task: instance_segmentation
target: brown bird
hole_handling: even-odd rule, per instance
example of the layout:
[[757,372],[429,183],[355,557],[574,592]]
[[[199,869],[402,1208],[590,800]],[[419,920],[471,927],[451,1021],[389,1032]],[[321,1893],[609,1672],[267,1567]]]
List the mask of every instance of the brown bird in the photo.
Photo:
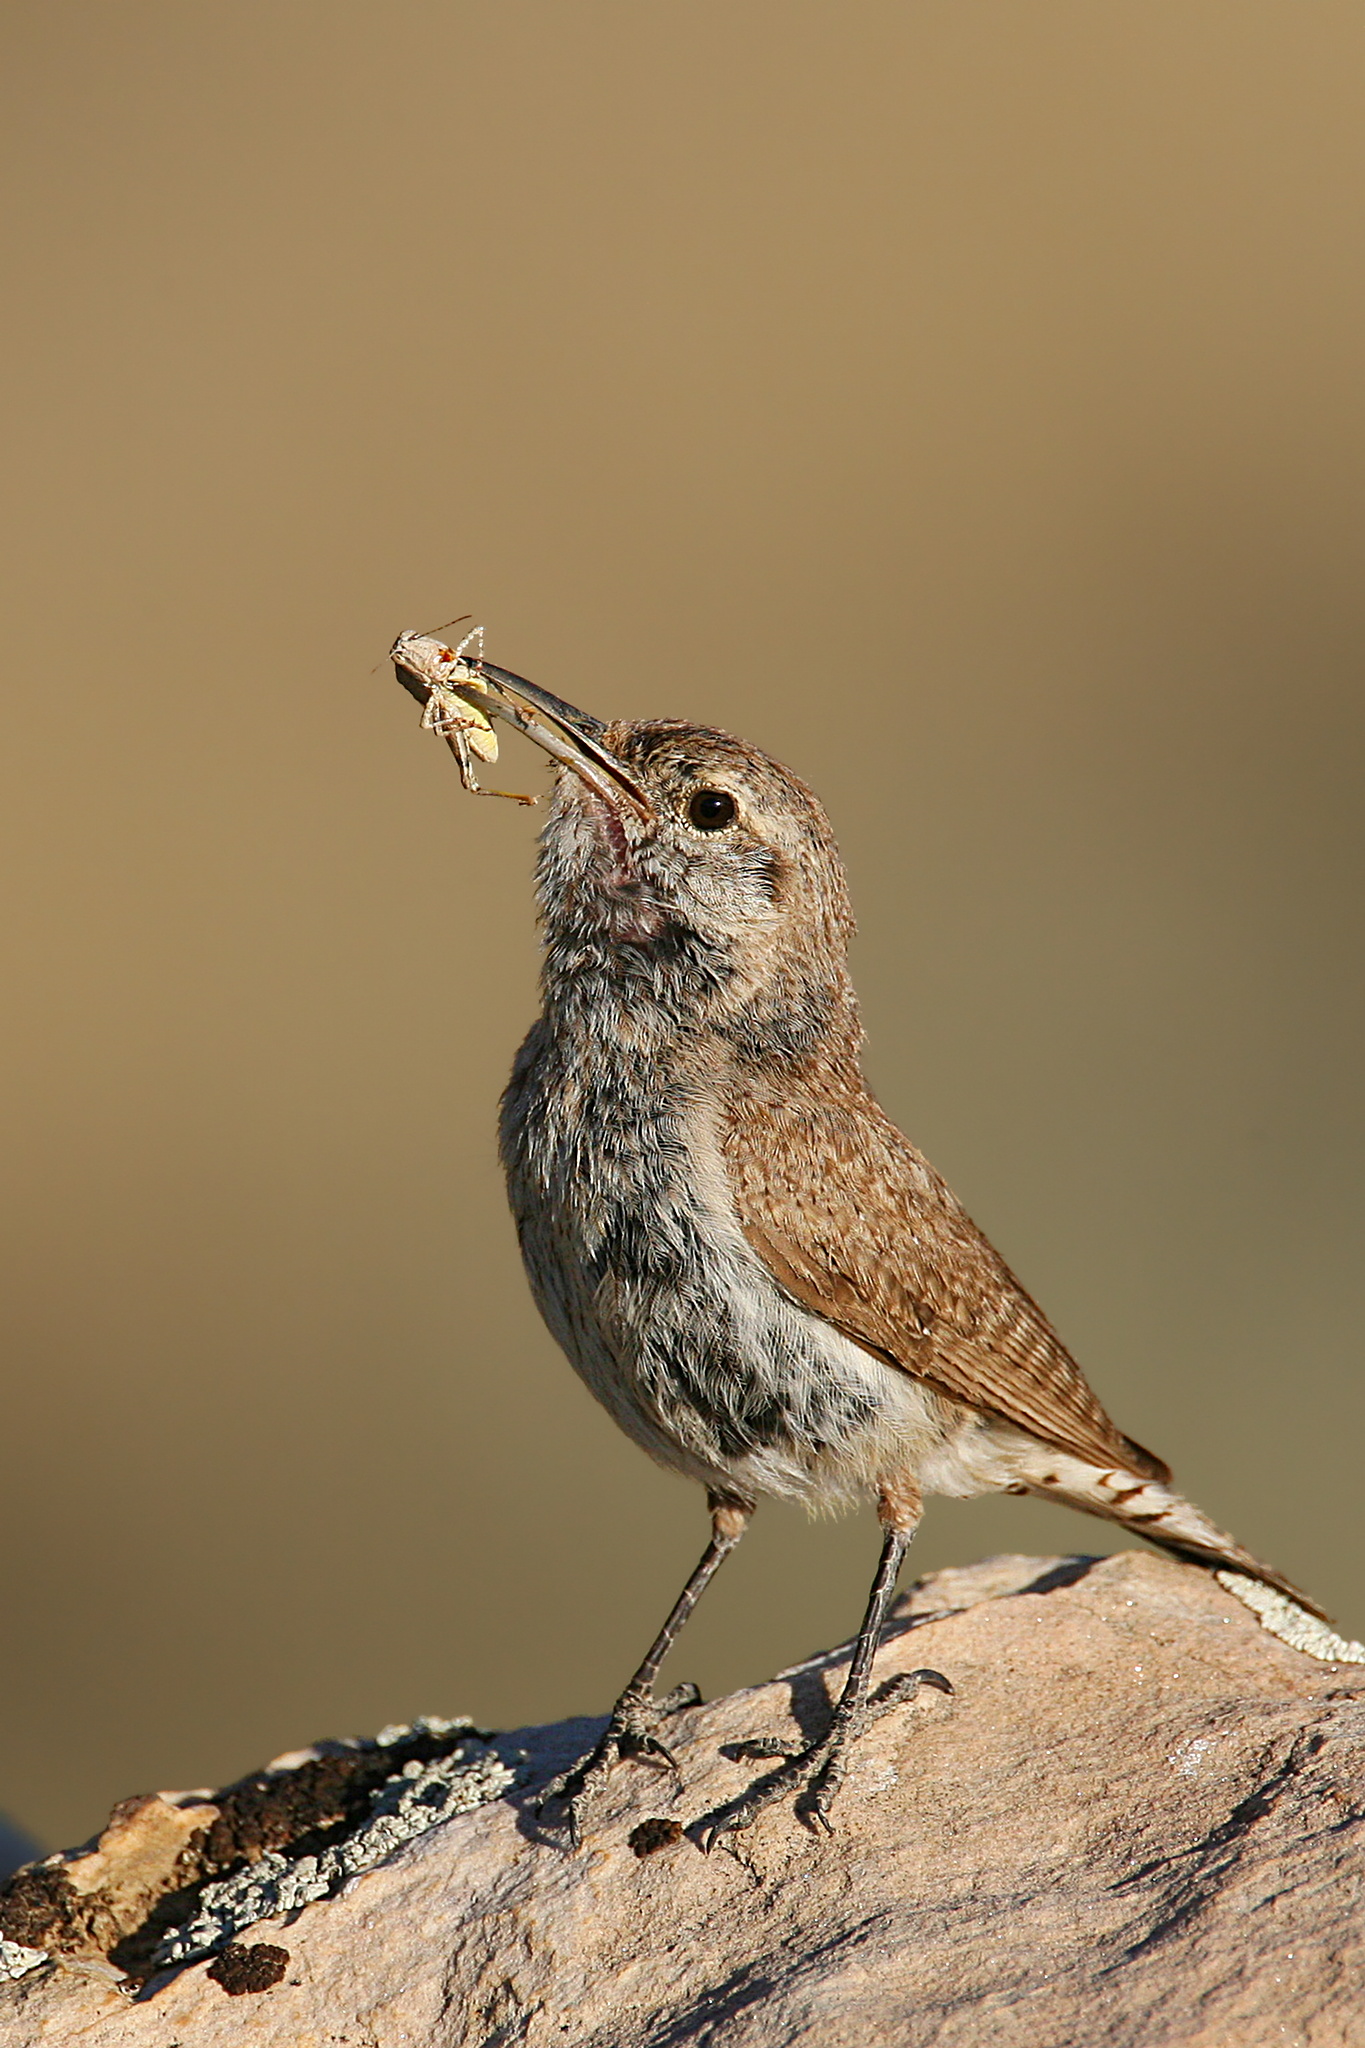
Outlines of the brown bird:
[[[540,848],[537,885],[544,930],[543,1011],[521,1049],[502,1106],[501,1147],[527,1274],[548,1326],[598,1400],[652,1457],[706,1487],[714,1530],[708,1547],[589,1756],[543,1795],[564,1803],[575,1842],[583,1796],[624,1756],[670,1759],[658,1733],[662,1717],[697,1698],[689,1687],[656,1702],[654,1677],[693,1605],[765,1496],[826,1505],[874,1498],[884,1532],[881,1557],[847,1677],[826,1733],[707,1820],[706,1838],[746,1826],[768,1802],[795,1791],[802,1814],[826,1827],[850,1742],[868,1715],[872,1661],[926,1492],[964,1498],[997,1491],[1032,1494],[1098,1514],[1190,1561],[1243,1573],[1320,1612],[1171,1487],[1168,1467],[1114,1426],[1045,1316],[941,1180],[870,1094],[860,1068],[861,1025],[845,959],[853,918],[831,826],[813,793],[787,768],[728,734],[672,720],[604,725],[501,669],[478,663],[511,718],[562,762]],[[952,1689],[938,1673],[907,1680]]]

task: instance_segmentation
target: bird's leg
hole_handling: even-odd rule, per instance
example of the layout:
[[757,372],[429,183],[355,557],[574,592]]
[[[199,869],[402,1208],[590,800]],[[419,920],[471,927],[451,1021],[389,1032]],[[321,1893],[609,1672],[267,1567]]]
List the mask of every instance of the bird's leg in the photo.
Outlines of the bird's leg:
[[701,1700],[696,1685],[682,1684],[660,1700],[653,1697],[653,1683],[666,1655],[718,1567],[740,1541],[753,1510],[748,1504],[713,1494],[709,1496],[713,1533],[708,1545],[647,1654],[616,1703],[602,1738],[589,1756],[549,1784],[536,1801],[537,1813],[551,1802],[560,1802],[566,1810],[571,1841],[576,1848],[580,1838],[578,1808],[584,1794],[606,1778],[617,1760],[628,1757],[655,1758],[676,1772],[676,1760],[654,1732],[661,1718]]
[[869,1717],[903,1700],[925,1683],[951,1693],[949,1680],[929,1669],[903,1675],[870,1699],[870,1684],[875,1656],[895,1591],[898,1572],[919,1519],[919,1497],[903,1485],[883,1489],[879,1508],[885,1534],[880,1559],[846,1679],[825,1734],[804,1750],[792,1754],[767,1741],[750,1745],[742,1752],[751,1755],[786,1755],[781,1767],[756,1781],[740,1798],[704,1817],[701,1838],[707,1852],[721,1836],[747,1828],[765,1807],[804,1786],[796,1811],[804,1818],[832,1833],[828,1812],[846,1773],[848,1749]]

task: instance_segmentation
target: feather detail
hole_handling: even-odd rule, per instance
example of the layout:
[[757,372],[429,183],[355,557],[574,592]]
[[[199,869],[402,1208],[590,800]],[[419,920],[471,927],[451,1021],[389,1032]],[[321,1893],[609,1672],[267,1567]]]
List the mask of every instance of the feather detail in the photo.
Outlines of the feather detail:
[[1145,1480],[1169,1481],[1168,1467],[1116,1429],[1046,1318],[920,1153],[889,1120],[856,1074],[784,1074],[780,1094],[749,1072],[730,1098],[722,1148],[740,1223],[752,1247],[787,1293],[860,1345],[956,1402],[1000,1418],[1091,1464],[1120,1464]]

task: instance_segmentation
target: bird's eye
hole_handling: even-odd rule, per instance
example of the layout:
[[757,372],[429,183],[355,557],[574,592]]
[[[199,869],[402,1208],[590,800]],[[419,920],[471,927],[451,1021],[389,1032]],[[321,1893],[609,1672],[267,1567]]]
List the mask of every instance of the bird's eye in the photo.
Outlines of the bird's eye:
[[728,792],[711,789],[704,789],[695,793],[688,802],[687,813],[690,822],[699,830],[714,831],[722,829],[734,820],[737,808],[735,800]]

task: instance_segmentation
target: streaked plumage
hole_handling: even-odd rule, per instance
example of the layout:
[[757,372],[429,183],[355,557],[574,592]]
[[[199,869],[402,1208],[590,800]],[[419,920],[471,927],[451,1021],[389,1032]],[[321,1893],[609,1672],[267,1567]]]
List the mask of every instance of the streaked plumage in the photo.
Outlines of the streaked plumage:
[[659,1753],[652,1678],[680,1623],[761,1498],[785,1493],[818,1504],[875,1498],[886,1533],[882,1564],[832,1731],[713,1823],[741,1827],[776,1793],[807,1785],[807,1812],[823,1821],[843,1773],[843,1748],[865,1714],[872,1654],[923,1493],[1034,1492],[1101,1514],[1187,1558],[1233,1568],[1304,1599],[1170,1488],[1167,1466],[1116,1429],[1044,1315],[924,1159],[869,1094],[858,1063],[861,1032],[845,959],[852,923],[839,854],[819,802],[789,770],[729,735],[673,721],[601,726],[540,693],[555,710],[558,757],[577,717],[592,746],[592,785],[563,768],[540,846],[539,891],[545,935],[542,1015],[523,1046],[503,1103],[502,1151],[528,1275],[552,1333],[611,1415],[654,1457],[707,1486],[716,1531],[711,1548],[618,1707],[595,1756],[551,1789],[575,1811],[584,1789],[620,1755]]

